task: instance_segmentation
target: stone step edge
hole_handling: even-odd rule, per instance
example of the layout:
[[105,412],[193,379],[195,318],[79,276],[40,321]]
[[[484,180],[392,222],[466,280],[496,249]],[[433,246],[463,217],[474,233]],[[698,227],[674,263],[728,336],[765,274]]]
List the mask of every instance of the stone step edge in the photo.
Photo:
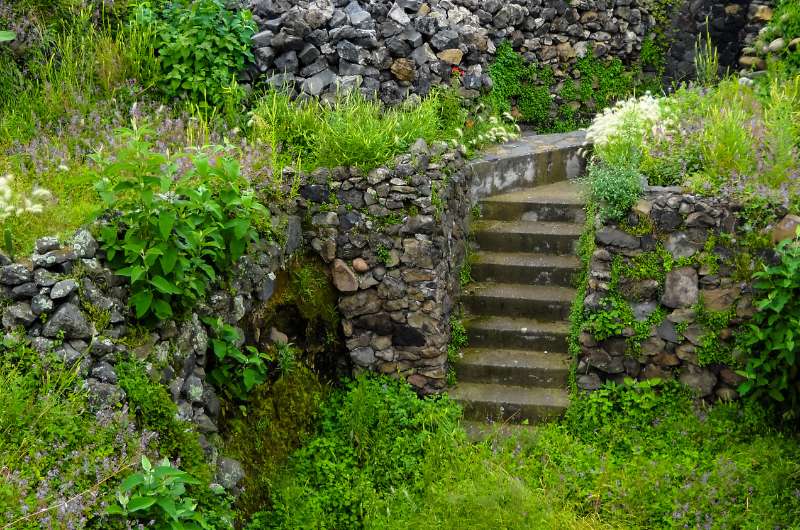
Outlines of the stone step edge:
[[[453,387],[447,390],[448,396],[459,402],[502,404],[522,406],[537,406],[564,411],[570,405],[569,392],[563,388],[544,388],[497,384],[475,383],[469,383],[458,383]],[[504,396],[500,399],[496,399],[498,395]]]
[[[547,302],[572,304],[576,294],[576,290],[569,287],[549,285],[538,285],[498,282],[475,282],[468,285],[462,294],[463,298],[479,299],[484,298],[515,300],[524,300],[534,302]],[[498,291],[504,289],[516,289],[514,296],[505,296]]]

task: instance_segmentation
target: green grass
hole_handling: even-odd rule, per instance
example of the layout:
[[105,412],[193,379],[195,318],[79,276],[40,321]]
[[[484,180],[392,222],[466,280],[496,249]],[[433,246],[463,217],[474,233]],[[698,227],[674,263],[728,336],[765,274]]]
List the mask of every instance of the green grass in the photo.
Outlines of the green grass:
[[254,517],[249,528],[501,528],[516,529],[539,528],[754,528],[795,527],[800,521],[800,460],[798,435],[771,428],[766,411],[753,404],[720,404],[711,408],[694,405],[688,390],[675,383],[650,382],[626,386],[607,386],[589,397],[577,397],[563,421],[528,429],[509,439],[494,437],[480,444],[470,444],[458,423],[459,411],[448,399],[418,400],[406,385],[379,378],[361,378],[323,404],[318,434],[293,455],[272,498],[272,508]]
[[[24,345],[0,346],[0,382],[4,390],[0,396],[0,512],[0,525],[11,524],[15,528],[41,528],[42,521],[49,520],[57,527],[63,527],[102,511],[99,504],[123,476],[129,472],[140,447],[147,448],[146,438],[135,430],[124,411],[108,411],[104,417],[96,417],[88,406],[88,393],[82,389],[76,368],[64,367],[52,358],[40,359],[39,355]],[[73,496],[75,500],[63,506]]]
[[390,162],[396,156],[405,152],[420,137],[429,143],[456,138],[470,148],[478,148],[495,140],[492,131],[513,131],[511,124],[494,119],[488,111],[481,111],[470,116],[453,89],[441,89],[424,98],[410,99],[399,107],[386,109],[379,102],[367,99],[359,92],[353,92],[339,97],[330,104],[317,99],[293,101],[285,91],[270,90],[257,100],[250,114],[251,139],[269,147],[272,153],[272,162],[276,170],[286,166],[294,166],[307,170],[323,167],[353,166],[366,171]]

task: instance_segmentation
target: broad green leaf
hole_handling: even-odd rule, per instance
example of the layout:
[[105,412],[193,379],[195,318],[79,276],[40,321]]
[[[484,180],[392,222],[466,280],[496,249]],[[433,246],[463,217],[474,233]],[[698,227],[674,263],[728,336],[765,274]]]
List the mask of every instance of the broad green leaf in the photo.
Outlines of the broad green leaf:
[[130,512],[134,512],[148,509],[156,503],[156,497],[133,497],[130,501],[126,509]]
[[246,368],[243,372],[243,380],[245,387],[248,392],[255,386],[263,381],[263,375],[258,371],[252,368]]
[[16,33],[12,31],[5,30],[1,30],[0,33],[0,43],[5,42],[13,41],[16,37]]
[[159,507],[161,507],[167,515],[174,520],[178,519],[178,515],[176,511],[174,502],[171,498],[165,497],[160,497],[157,502]]
[[150,308],[153,298],[152,292],[148,290],[142,290],[131,296],[130,303],[135,309],[137,319],[138,318],[142,318]]
[[164,294],[171,294],[178,295],[182,293],[181,289],[178,288],[174,285],[168,280],[162,276],[158,275],[150,279],[150,284],[154,286],[158,291]]
[[155,299],[152,304],[154,312],[157,318],[161,320],[165,320],[170,318],[174,315],[171,306],[167,302],[162,299]]
[[163,240],[167,240],[172,231],[172,229],[175,223],[176,219],[175,212],[161,212],[158,220],[159,232]]
[[135,487],[144,482],[144,476],[140,473],[136,473],[127,477],[121,484],[121,488],[126,491],[131,491]]
[[164,254],[160,259],[160,263],[162,270],[165,274],[170,274],[174,270],[178,257],[178,250],[175,246],[170,246],[165,250]]

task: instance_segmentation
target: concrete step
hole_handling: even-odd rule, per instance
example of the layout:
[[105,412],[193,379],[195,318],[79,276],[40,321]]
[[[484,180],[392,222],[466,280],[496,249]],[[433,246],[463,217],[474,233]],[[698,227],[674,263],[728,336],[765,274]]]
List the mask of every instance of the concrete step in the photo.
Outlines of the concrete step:
[[583,226],[576,223],[481,220],[475,223],[473,229],[476,244],[480,250],[503,252],[520,252],[562,254],[574,255],[577,242],[583,230]]
[[565,319],[569,318],[570,308],[575,296],[575,290],[568,287],[503,283],[474,283],[467,287],[462,297],[462,301],[469,312],[476,315],[523,316],[548,321]]
[[475,382],[549,388],[565,388],[570,374],[571,357],[567,354],[547,353],[536,351],[481,348],[468,348],[464,350],[462,358],[454,365],[458,382]]
[[537,422],[558,417],[565,411],[569,404],[569,395],[565,389],[547,388],[531,388],[508,385],[467,383],[460,383],[448,391],[448,395],[463,406],[465,417],[470,419],[496,421],[508,421],[519,423],[524,421]]
[[546,322],[525,318],[515,318],[500,316],[474,316],[466,318],[465,322],[470,346],[482,348],[523,349],[548,352],[567,352],[567,340],[569,332],[569,324],[565,322]]
[[498,281],[545,285],[572,286],[574,279],[581,267],[579,259],[574,256],[560,256],[544,254],[524,253],[508,253],[481,251],[475,253],[471,265],[471,277],[477,281]]
[[463,429],[466,431],[468,439],[473,442],[478,443],[489,440],[502,441],[512,437],[533,435],[536,431],[536,427],[532,424],[522,424],[506,422],[495,422],[489,423],[484,420],[481,421],[462,419],[460,423]]
[[519,219],[529,221],[573,222],[581,223],[585,220],[584,207],[585,203],[581,186],[571,181],[562,181],[551,184],[523,189],[486,198],[481,201],[481,216],[485,219],[510,221]]

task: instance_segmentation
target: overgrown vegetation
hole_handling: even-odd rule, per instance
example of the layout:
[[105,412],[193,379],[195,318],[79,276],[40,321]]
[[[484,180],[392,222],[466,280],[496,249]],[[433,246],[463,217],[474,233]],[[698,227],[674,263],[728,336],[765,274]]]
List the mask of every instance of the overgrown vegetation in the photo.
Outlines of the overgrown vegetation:
[[774,265],[769,265],[754,274],[756,288],[759,296],[756,305],[758,309],[743,338],[743,344],[751,353],[744,370],[748,378],[741,388],[744,393],[758,398],[766,396],[779,403],[785,417],[792,419],[797,417],[800,404],[800,360],[797,355],[800,347],[796,338],[798,327],[798,304],[800,292],[800,242],[787,239],[778,245],[777,251],[779,262]]
[[418,401],[403,384],[381,379],[359,379],[324,405],[320,430],[307,446],[295,453],[273,499],[273,509],[254,518],[250,528],[342,527],[359,528],[674,528],[704,526],[727,528],[763,525],[790,527],[800,521],[800,503],[794,490],[800,467],[797,439],[770,429],[762,410],[755,405],[720,404],[711,409],[695,408],[690,393],[675,382],[609,384],[599,391],[576,400],[563,423],[537,427],[506,441],[499,438],[472,446],[456,423],[457,411],[446,401]]
[[231,269],[245,251],[248,243],[268,234],[259,234],[256,225],[269,227],[269,212],[256,198],[252,189],[243,189],[238,162],[224,157],[213,164],[205,157],[190,158],[192,167],[186,174],[180,174],[176,163],[168,157],[159,153],[134,129],[124,136],[123,142],[127,142],[103,168],[103,180],[99,182],[98,189],[107,209],[121,214],[100,230],[101,240],[108,259],[118,274],[129,279],[131,291],[129,302],[139,319],[151,317],[161,320],[183,313],[205,297],[209,285]]
[[[105,407],[96,415],[97,405],[83,385],[79,362],[72,366],[65,366],[53,355],[42,355],[14,338],[7,338],[0,347],[0,379],[5,389],[0,402],[0,523],[15,528],[125,528],[125,522],[115,517],[107,517],[105,507],[118,502],[116,491],[122,480],[131,485],[143,456],[167,457],[192,473],[198,481],[190,490],[197,500],[195,511],[212,524],[222,527],[230,517],[226,497],[215,494],[208,488],[212,475],[194,432],[185,424],[176,419],[176,408],[163,386],[150,380],[139,363],[122,363],[117,366],[121,386],[126,392],[130,408]],[[128,495],[127,509],[136,520],[140,508],[151,501],[134,500],[138,494]],[[195,481],[180,473],[188,485]],[[122,492],[134,489],[122,486]]]
[[[660,88],[660,80],[642,74],[641,64],[628,68],[617,57],[607,60],[596,57],[591,51],[576,60],[573,67],[573,75],[558,83],[551,65],[528,64],[520,54],[516,52],[507,40],[498,46],[495,58],[488,70],[494,85],[487,97],[488,102],[499,112],[509,112],[541,132],[569,131],[587,125],[595,113],[636,92],[643,92],[651,88]],[[663,57],[666,50],[660,42],[652,39],[645,41],[641,55],[641,62],[663,74]]]
[[438,89],[425,98],[410,98],[398,108],[386,109],[378,102],[366,99],[360,92],[352,92],[344,95],[331,104],[315,99],[293,101],[285,90],[270,90],[256,104],[249,115],[253,138],[271,148],[276,170],[288,165],[309,169],[321,167],[353,166],[368,170],[387,162],[397,155],[406,152],[411,145],[420,138],[429,143],[444,140],[456,140],[472,149],[512,136],[516,131],[511,120],[499,120],[484,109],[478,109],[471,115],[453,89]]
[[224,452],[244,464],[246,474],[242,493],[235,502],[237,517],[240,522],[247,521],[256,512],[269,505],[274,483],[290,454],[299,447],[315,429],[321,403],[327,391],[316,375],[304,366],[281,376],[273,383],[260,385],[250,392],[248,405],[245,413],[238,409],[226,411],[222,424],[225,433]]

